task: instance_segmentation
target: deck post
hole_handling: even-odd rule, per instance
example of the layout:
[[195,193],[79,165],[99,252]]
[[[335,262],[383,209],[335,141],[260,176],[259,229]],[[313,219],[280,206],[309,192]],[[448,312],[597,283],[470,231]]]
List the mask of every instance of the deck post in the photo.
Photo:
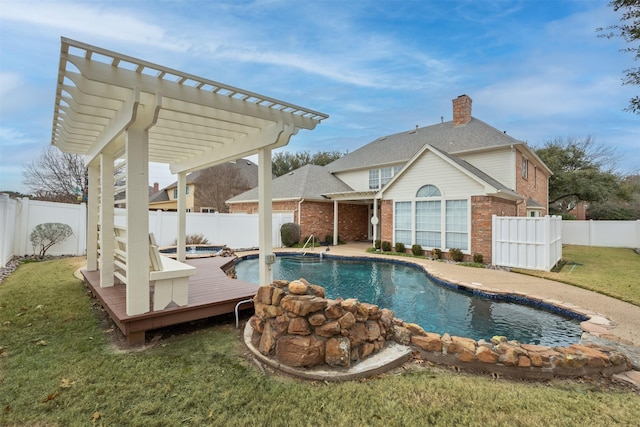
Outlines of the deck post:
[[113,155],[103,151],[100,155],[100,232],[99,240],[100,244],[100,287],[108,287],[114,285],[114,162]]
[[127,272],[126,301],[127,315],[143,314],[150,311],[149,258],[148,172],[148,130],[137,127],[130,127],[126,132],[126,160],[127,168],[126,191],[126,201],[127,211],[126,218],[127,228],[126,241],[127,261],[126,266]]
[[98,195],[99,167],[95,161],[88,166],[88,181],[87,204],[87,243],[86,247],[87,253],[87,271],[94,271],[98,270]]
[[258,151],[258,169],[259,181],[258,190],[259,196],[258,200],[259,222],[259,282],[261,286],[268,286],[272,281],[272,263],[273,259],[272,226],[272,173],[271,148],[263,148]]

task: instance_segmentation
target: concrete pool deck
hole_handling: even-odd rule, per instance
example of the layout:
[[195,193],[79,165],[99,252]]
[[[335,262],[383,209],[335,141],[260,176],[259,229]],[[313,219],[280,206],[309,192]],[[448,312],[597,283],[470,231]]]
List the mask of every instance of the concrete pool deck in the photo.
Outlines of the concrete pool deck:
[[[486,292],[511,293],[543,301],[590,316],[591,320],[580,325],[590,334],[584,334],[583,340],[616,347],[628,354],[636,370],[640,368],[640,307],[591,291],[555,281],[502,270],[470,268],[449,263],[419,258],[385,255],[385,257],[413,263],[423,266],[431,275],[449,282],[462,284]],[[376,257],[377,255],[365,251],[371,246],[371,242],[351,242],[347,244],[329,247],[329,254],[350,257]],[[274,252],[303,252],[298,248],[274,248]],[[318,253],[326,251],[327,247],[318,247],[309,253]],[[240,252],[238,256],[246,255],[250,252]]]

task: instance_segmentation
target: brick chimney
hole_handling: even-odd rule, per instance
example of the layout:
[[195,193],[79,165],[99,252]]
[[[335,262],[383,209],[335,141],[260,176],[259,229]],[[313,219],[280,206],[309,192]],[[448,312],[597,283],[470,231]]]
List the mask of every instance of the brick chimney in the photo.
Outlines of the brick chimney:
[[157,193],[159,190],[159,184],[158,182],[154,182],[153,189],[153,194]]
[[472,105],[472,99],[468,96],[463,94],[457,98],[452,100],[453,104],[453,123],[454,127],[466,125],[471,119]]

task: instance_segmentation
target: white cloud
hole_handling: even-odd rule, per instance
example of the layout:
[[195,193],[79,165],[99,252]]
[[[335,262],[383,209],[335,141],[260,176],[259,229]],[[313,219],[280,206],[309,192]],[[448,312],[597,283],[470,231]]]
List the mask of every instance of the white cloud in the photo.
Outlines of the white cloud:
[[181,43],[168,41],[166,37],[166,30],[161,26],[148,23],[137,17],[134,10],[127,8],[113,8],[110,4],[92,3],[46,2],[36,2],[4,1],[2,5],[2,13],[0,17],[3,21],[7,21],[52,29],[67,34],[75,34],[155,46],[177,51],[186,47]]

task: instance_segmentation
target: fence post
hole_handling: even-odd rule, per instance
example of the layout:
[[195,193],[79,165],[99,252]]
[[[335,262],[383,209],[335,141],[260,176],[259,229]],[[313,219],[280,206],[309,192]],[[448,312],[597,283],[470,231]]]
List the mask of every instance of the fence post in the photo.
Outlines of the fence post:
[[30,234],[30,230],[28,230],[28,220],[29,216],[30,202],[29,198],[25,197],[22,200],[21,206],[16,216],[16,233],[18,233],[18,237],[16,240],[16,253],[21,256],[27,254],[27,241]]
[[640,219],[638,220],[636,220],[636,236],[635,249],[640,249]]
[[492,247],[491,253],[492,265],[497,265],[496,262],[497,251],[496,250],[496,246],[497,232],[498,234],[497,227],[497,217],[494,213],[492,216],[492,240],[491,249]]
[[10,211],[9,207],[10,197],[6,194],[0,194],[0,263],[2,267],[12,258],[13,239],[9,239],[10,234],[8,231],[8,224],[10,223],[9,216]]
[[588,241],[588,246],[592,246],[594,240],[595,228],[595,224],[593,220],[591,220],[593,219],[589,220]]

